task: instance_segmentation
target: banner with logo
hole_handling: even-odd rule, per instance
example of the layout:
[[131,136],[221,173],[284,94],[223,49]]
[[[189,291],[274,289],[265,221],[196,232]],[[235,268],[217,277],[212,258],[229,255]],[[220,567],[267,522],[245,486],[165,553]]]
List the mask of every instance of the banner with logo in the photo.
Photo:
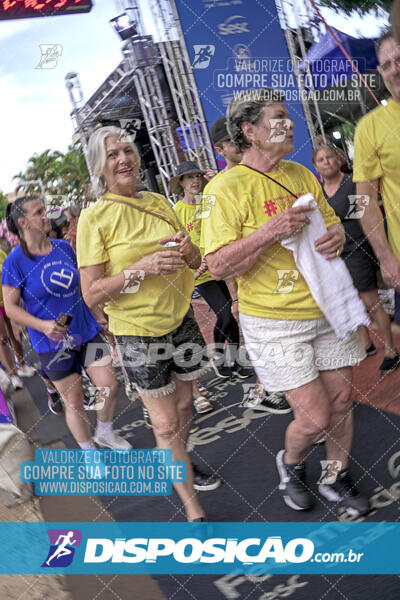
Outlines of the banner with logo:
[[400,523],[344,523],[340,522],[322,523],[155,523],[76,522],[72,523],[0,523],[0,539],[2,551],[0,574],[52,574],[57,573],[84,574],[216,574],[241,573],[252,575],[269,574],[399,574],[398,541],[400,534]]
[[237,92],[244,89],[272,88],[284,90],[287,98],[286,105],[289,111],[289,117],[295,122],[294,139],[295,151],[287,157],[312,169],[312,146],[306,123],[299,90],[283,32],[280,25],[277,8],[274,0],[199,0],[195,3],[184,0],[174,0],[206,119],[209,127],[221,116],[225,114],[228,104]]

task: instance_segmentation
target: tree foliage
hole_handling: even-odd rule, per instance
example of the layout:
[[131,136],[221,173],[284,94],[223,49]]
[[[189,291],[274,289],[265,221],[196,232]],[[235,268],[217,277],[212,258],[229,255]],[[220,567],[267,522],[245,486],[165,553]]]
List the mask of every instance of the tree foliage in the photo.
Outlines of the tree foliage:
[[81,146],[74,146],[70,145],[65,155],[60,151],[46,150],[40,154],[35,154],[29,159],[25,171],[20,172],[13,177],[17,184],[16,189],[29,193],[44,193],[47,197],[47,204],[76,204],[83,205],[88,198],[90,179],[83,152]]
[[5,212],[8,201],[6,194],[4,194],[1,190],[0,193],[0,220],[4,218],[5,214]]
[[348,14],[350,14],[353,10],[361,14],[365,14],[373,10],[378,11],[379,9],[383,9],[389,12],[392,4],[392,0],[365,0],[361,1],[353,0],[318,0],[319,5],[331,8],[335,10],[341,10]]

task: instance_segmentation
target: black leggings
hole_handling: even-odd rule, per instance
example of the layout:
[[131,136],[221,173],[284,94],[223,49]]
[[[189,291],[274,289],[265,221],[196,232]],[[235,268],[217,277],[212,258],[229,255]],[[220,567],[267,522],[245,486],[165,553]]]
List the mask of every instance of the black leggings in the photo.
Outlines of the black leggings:
[[218,281],[214,280],[198,285],[196,288],[201,295],[216,314],[217,320],[214,329],[214,343],[222,344],[226,341],[239,347],[240,336],[238,323],[232,313],[231,308],[232,300],[227,286],[225,281]]

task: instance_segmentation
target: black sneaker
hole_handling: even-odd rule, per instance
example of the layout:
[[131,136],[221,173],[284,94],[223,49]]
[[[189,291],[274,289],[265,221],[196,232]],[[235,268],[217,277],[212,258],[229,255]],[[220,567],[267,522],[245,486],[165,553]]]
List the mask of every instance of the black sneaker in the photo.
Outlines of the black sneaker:
[[239,365],[238,363],[235,363],[231,369],[233,374],[234,375],[241,379],[243,379],[251,377],[254,375],[254,371],[251,367],[247,367]]
[[392,372],[399,366],[400,362],[400,354],[396,354],[393,358],[389,357],[385,357],[378,370],[382,373],[388,373]]
[[356,517],[367,514],[370,510],[370,503],[368,498],[360,494],[352,480],[348,470],[344,469],[338,473],[335,483],[329,484],[319,484],[318,489],[321,495],[325,497],[328,501],[341,503],[349,514]]
[[267,412],[274,414],[283,414],[290,413],[292,409],[283,393],[279,392],[272,393],[264,392],[262,396],[258,396],[254,394],[249,395],[248,399],[242,403],[241,407],[250,408],[255,411],[257,410]]
[[305,463],[291,464],[284,464],[283,458],[286,450],[282,449],[277,455],[276,460],[277,468],[279,473],[280,479],[279,489],[283,492],[283,498],[286,504],[291,508],[295,510],[307,510],[313,506],[313,500],[306,482],[306,476]]
[[54,414],[59,415],[63,413],[63,407],[61,399],[59,393],[56,391],[49,392],[51,391],[47,390],[48,403],[48,407],[50,411]]
[[371,342],[371,345],[365,350],[367,355],[367,357],[375,355],[377,352],[376,347]]
[[192,464],[194,479],[194,489],[198,491],[211,491],[217,489],[221,484],[221,480],[215,475],[202,472],[196,465]]
[[225,358],[224,356],[219,356],[221,357],[216,356],[218,357],[211,357],[210,362],[211,365],[216,375],[221,378],[228,378],[232,376],[232,368],[227,366],[223,365]]

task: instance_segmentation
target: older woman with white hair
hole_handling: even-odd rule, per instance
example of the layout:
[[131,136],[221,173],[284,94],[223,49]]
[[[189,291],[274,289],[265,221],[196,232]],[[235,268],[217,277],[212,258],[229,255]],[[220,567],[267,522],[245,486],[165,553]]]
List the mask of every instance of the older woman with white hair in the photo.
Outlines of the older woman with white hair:
[[95,192],[100,197],[93,206],[82,211],[78,225],[77,238],[77,252],[84,299],[93,310],[104,309],[109,330],[115,335],[118,349],[125,374],[134,385],[149,413],[158,447],[172,450],[173,460],[186,462],[186,481],[175,483],[175,488],[183,503],[188,521],[205,521],[205,515],[194,490],[208,490],[217,488],[221,480],[214,476],[202,473],[192,465],[186,451],[186,444],[192,420],[192,381],[201,375],[209,362],[203,359],[205,343],[190,309],[190,301],[195,282],[189,268],[198,268],[201,259],[199,250],[181,229],[180,223],[165,197],[159,194],[147,191],[135,192],[140,161],[137,149],[118,128],[108,126],[96,130],[90,138],[88,152],[90,164],[96,180]]
[[[260,89],[246,91],[235,97],[228,108],[227,124],[231,139],[243,154],[241,163],[228,171],[212,185],[216,199],[211,218],[204,221],[205,252],[211,275],[217,279],[237,278],[240,321],[247,349],[257,374],[265,389],[285,393],[294,411],[294,419],[287,428],[284,449],[277,454],[277,464],[284,501],[293,509],[306,510],[312,506],[314,493],[307,482],[304,461],[310,446],[325,434],[327,458],[336,467],[337,475],[334,483],[322,481],[318,489],[328,500],[341,501],[349,512],[363,514],[369,510],[369,502],[356,489],[350,477],[348,465],[353,433],[351,393],[352,367],[366,355],[355,332],[346,340],[338,337],[329,324],[297,266],[292,253],[280,242],[299,232],[308,224],[311,206],[292,206],[296,199],[306,193],[312,193],[326,226],[326,233],[313,242],[316,251],[329,260],[339,256],[345,241],[343,227],[326,200],[314,175],[298,163],[282,159],[293,150],[293,124],[289,118],[282,92]],[[297,347],[308,360],[298,360]]]

